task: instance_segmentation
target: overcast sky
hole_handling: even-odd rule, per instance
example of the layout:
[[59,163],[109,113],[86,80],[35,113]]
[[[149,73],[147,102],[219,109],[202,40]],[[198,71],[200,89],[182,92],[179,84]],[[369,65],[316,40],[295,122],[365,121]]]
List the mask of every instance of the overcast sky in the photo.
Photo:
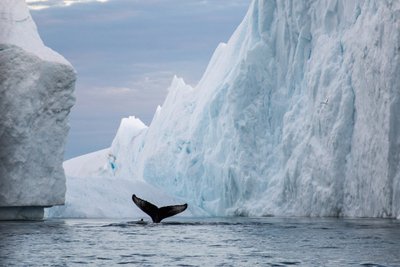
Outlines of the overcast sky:
[[44,43],[61,54],[71,62],[78,74],[75,94],[78,100],[71,113],[70,122],[71,127],[65,154],[66,159],[109,147],[120,123],[121,118],[133,115],[140,118],[144,123],[149,124],[158,105],[162,104],[173,76],[183,77],[186,82],[194,86],[201,77],[214,50],[220,42],[226,42],[243,18],[251,1],[249,0],[98,0],[28,0],[32,14]]

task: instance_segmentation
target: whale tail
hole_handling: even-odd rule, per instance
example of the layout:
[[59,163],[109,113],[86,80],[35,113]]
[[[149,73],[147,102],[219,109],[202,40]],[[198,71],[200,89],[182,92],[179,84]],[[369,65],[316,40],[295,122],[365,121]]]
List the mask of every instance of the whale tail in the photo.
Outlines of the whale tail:
[[153,204],[149,202],[139,198],[134,194],[133,193],[132,198],[133,202],[144,212],[149,215],[154,223],[158,223],[165,219],[165,218],[173,216],[182,212],[186,209],[188,205],[186,204],[180,205],[166,206],[159,208]]

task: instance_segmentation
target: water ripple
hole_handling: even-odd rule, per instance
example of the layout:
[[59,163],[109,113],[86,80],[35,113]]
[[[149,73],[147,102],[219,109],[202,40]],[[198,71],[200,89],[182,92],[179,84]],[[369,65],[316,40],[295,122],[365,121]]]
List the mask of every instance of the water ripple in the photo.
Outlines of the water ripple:
[[79,265],[102,266],[125,265],[150,266],[184,266],[342,266],[355,265],[367,267],[378,266],[400,266],[399,246],[400,242],[400,222],[391,220],[366,220],[283,218],[270,217],[266,218],[203,218],[167,220],[159,224],[128,220],[55,220],[40,222],[0,222],[0,266],[60,266]]

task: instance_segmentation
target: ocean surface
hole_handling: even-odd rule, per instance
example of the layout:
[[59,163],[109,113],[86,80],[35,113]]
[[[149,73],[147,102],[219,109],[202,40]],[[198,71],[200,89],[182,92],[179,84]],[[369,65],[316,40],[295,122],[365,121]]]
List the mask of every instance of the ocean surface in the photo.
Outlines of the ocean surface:
[[385,219],[329,219],[307,218],[184,218],[174,217],[159,224],[147,223],[143,224],[130,220],[93,220],[79,219],[51,220],[32,222],[0,222],[0,266],[116,266],[120,265],[135,266],[400,266],[400,221]]

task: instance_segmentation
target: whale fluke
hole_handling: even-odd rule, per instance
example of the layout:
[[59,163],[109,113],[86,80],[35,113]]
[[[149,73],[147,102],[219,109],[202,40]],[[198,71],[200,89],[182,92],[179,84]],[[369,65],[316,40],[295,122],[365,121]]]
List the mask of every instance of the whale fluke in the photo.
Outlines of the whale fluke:
[[187,204],[180,205],[166,206],[159,208],[153,204],[149,202],[139,198],[134,194],[133,193],[132,198],[133,202],[144,212],[149,215],[154,223],[158,223],[165,219],[165,218],[173,216],[182,212],[187,208]]

